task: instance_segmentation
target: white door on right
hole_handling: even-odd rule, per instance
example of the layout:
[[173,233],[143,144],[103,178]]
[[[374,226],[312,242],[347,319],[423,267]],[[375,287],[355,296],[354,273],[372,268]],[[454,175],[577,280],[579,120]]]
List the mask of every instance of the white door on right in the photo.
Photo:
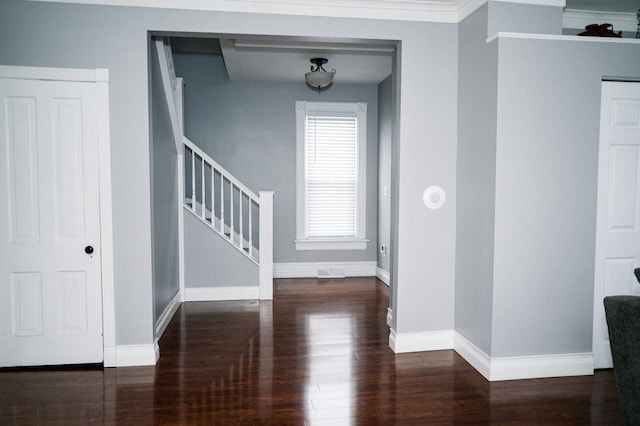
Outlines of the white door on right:
[[640,286],[633,273],[634,269],[640,267],[640,82],[602,82],[598,186],[595,264],[593,341],[594,368],[609,368],[613,366],[603,305],[604,297],[610,295],[640,295]]

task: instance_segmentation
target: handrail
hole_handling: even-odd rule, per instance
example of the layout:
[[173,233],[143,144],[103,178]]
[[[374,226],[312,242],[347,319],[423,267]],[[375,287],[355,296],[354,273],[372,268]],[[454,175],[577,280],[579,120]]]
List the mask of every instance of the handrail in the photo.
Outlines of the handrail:
[[221,166],[207,154],[203,151],[185,136],[183,136],[183,142],[186,146],[200,157],[204,159],[209,165],[211,165],[228,180],[233,183],[236,187],[240,189],[245,193],[250,196],[250,198],[259,205],[259,199],[258,195],[257,195],[238,180],[229,172]]

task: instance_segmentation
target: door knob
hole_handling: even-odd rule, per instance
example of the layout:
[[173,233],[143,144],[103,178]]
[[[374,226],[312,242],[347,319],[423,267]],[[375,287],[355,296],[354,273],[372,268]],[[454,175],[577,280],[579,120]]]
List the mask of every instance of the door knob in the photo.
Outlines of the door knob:
[[92,254],[94,252],[94,248],[90,245],[86,246],[84,250],[86,254]]

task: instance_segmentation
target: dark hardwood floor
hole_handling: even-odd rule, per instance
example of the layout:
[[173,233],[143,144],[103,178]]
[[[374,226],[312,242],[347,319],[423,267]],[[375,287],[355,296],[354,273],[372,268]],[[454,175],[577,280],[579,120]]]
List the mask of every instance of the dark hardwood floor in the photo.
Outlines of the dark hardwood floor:
[[614,425],[620,423],[614,377],[611,370],[599,371],[593,376],[496,382],[488,382],[452,350],[395,355],[389,348],[386,322],[388,288],[372,277],[340,280],[277,280],[274,302],[190,302],[181,306],[160,341],[161,358],[155,367],[104,368],[97,366],[63,367],[0,370],[0,424],[78,424],[310,425],[543,424],[585,425],[591,424]]

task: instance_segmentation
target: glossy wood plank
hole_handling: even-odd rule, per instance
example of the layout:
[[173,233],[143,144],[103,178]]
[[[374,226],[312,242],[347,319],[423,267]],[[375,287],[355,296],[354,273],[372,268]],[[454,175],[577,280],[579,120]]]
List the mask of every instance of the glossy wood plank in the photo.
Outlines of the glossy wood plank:
[[274,302],[190,302],[181,306],[160,341],[161,359],[155,367],[103,368],[99,366],[62,367],[0,370],[0,424],[121,424],[266,425],[519,424],[614,425],[620,423],[614,378],[611,370],[599,371],[593,376],[496,382],[488,382],[452,350],[395,355],[388,347],[388,329],[386,322],[388,288],[373,278],[352,278],[340,280],[277,280]]

